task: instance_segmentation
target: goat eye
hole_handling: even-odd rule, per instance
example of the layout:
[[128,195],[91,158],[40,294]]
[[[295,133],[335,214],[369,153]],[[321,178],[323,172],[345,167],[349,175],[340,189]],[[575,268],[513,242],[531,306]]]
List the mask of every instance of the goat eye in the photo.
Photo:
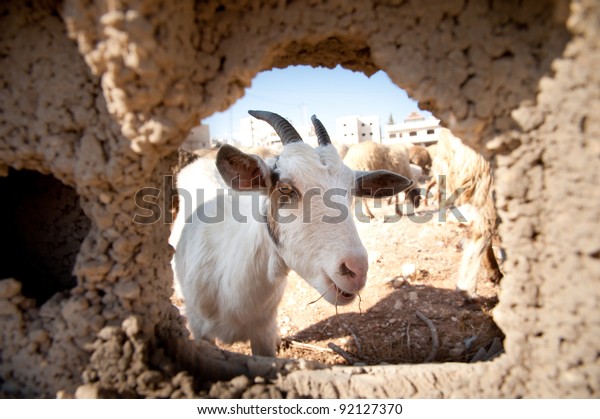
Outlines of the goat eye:
[[280,193],[284,194],[285,195],[290,195],[294,193],[294,192],[293,188],[289,185],[285,184],[281,184],[278,189]]

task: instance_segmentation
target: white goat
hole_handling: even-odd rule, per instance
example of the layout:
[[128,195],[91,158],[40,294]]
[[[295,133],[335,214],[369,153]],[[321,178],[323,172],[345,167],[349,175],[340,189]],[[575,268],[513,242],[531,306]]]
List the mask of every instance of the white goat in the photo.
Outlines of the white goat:
[[475,216],[472,221],[471,232],[468,243],[464,251],[458,275],[457,289],[465,292],[469,298],[476,298],[477,277],[482,261],[492,281],[497,284],[503,276],[499,268],[492,246],[492,240],[496,227],[496,213],[492,195],[493,182],[489,164],[481,155],[466,145],[448,129],[442,129],[436,148],[432,164],[432,179],[427,188],[426,196],[430,195],[429,190],[441,179],[445,184],[438,185],[438,201],[440,201],[440,211],[445,211],[446,202],[442,202],[440,195],[441,191],[445,190],[449,196],[459,190],[460,194],[454,203],[456,205],[470,205],[475,211]]
[[227,343],[250,339],[253,355],[275,356],[279,338],[276,331],[276,312],[284,290],[287,274],[292,268],[332,304],[349,304],[365,285],[368,266],[367,253],[359,237],[349,210],[353,193],[359,196],[387,196],[398,193],[413,184],[408,178],[387,171],[355,172],[344,165],[320,121],[312,116],[320,145],[315,149],[305,143],[288,121],[273,112],[249,111],[252,115],[271,124],[285,145],[280,156],[265,160],[227,145],[221,147],[212,170],[207,172],[206,161],[197,161],[184,168],[177,177],[178,187],[192,195],[191,206],[182,202],[170,240],[176,250],[173,262],[176,280],[180,283],[185,303],[185,310],[194,338],[219,339]]

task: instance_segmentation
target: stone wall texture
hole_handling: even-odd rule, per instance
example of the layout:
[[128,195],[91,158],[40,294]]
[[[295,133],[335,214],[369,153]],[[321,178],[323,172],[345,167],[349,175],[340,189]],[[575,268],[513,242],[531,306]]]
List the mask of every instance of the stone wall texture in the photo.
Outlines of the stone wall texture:
[[[0,172],[25,169],[51,175],[75,191],[89,228],[79,248],[73,271],[78,283],[38,306],[22,294],[22,283],[9,279],[0,281],[0,395],[22,397],[97,396],[193,397],[199,395],[198,382],[224,381],[211,387],[210,395],[345,397],[599,397],[600,386],[600,170],[600,4],[594,0],[418,0],[308,0],[164,1],[156,0],[37,0],[0,3]],[[298,64],[332,67],[338,64],[370,75],[379,69],[493,162],[496,179],[496,202],[502,222],[500,231],[508,257],[494,318],[505,334],[505,355],[486,363],[329,368],[297,362],[251,358],[222,352],[188,341],[184,323],[170,301],[171,286],[169,228],[163,223],[136,223],[136,191],[144,187],[160,189],[174,152],[196,120],[225,109],[241,97],[258,71]],[[64,229],[80,221],[58,217]]]

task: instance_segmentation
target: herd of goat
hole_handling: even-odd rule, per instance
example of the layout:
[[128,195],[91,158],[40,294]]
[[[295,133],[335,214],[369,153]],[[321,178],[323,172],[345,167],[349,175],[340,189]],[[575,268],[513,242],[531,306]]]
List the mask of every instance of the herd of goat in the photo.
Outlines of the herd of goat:
[[[275,356],[279,341],[276,320],[277,309],[284,292],[288,272],[293,269],[331,304],[340,305],[351,303],[366,283],[368,267],[367,253],[357,232],[353,209],[354,197],[362,197],[366,216],[373,217],[367,203],[370,199],[395,198],[395,212],[402,214],[399,195],[415,209],[438,181],[437,194],[441,212],[445,207],[445,195],[461,190],[453,205],[470,205],[474,210],[469,239],[457,275],[457,287],[470,299],[476,298],[477,278],[482,262],[493,281],[498,282],[502,276],[491,245],[496,226],[496,214],[492,197],[492,178],[489,165],[483,157],[465,145],[447,129],[443,129],[436,145],[429,147],[381,144],[366,142],[336,148],[321,122],[313,115],[312,120],[318,139],[318,147],[309,146],[286,119],[274,113],[263,111],[250,111],[251,115],[268,123],[274,128],[284,147],[277,156],[270,149],[259,148],[243,151],[228,144],[201,156],[182,152],[177,177],[177,189],[186,191],[186,202],[180,202],[169,242],[176,249],[172,262],[176,291],[184,301],[189,327],[195,339],[220,340],[225,343],[250,340],[253,355]],[[424,192],[417,186],[420,175],[430,173],[433,179]]]

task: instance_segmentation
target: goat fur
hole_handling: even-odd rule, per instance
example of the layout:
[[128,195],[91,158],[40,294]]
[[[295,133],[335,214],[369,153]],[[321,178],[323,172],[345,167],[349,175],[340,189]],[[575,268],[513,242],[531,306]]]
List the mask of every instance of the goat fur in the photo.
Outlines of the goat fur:
[[[498,283],[503,276],[499,268],[492,246],[492,240],[496,229],[497,219],[492,193],[493,181],[489,163],[478,153],[464,144],[460,138],[456,137],[447,129],[442,129],[436,148],[432,164],[432,179],[427,188],[426,196],[430,195],[429,190],[438,182],[437,198],[440,203],[440,211],[446,211],[446,200],[441,198],[441,191],[446,190],[446,196],[450,196],[456,191],[462,189],[462,194],[454,201],[456,206],[469,205],[475,210],[475,216],[472,221],[470,235],[468,242],[464,249],[458,274],[457,289],[463,291],[471,298],[476,298],[477,277],[482,261],[493,282]],[[440,185],[438,179],[442,179],[446,183]]]
[[[274,356],[278,341],[276,318],[277,307],[283,294],[289,269],[293,269],[320,293],[331,304],[349,304],[365,284],[368,266],[367,253],[359,237],[352,216],[340,217],[351,204],[351,192],[377,194],[371,191],[384,190],[398,193],[412,184],[410,180],[389,172],[354,172],[344,164],[332,144],[314,148],[300,141],[286,144],[280,156],[265,161],[258,156],[247,154],[231,146],[223,146],[215,159],[199,159],[182,169],[177,178],[177,186],[186,199],[181,199],[180,209],[172,229],[170,244],[176,249],[172,263],[175,279],[180,285],[190,328],[195,339],[219,339],[226,343],[250,339],[253,355]],[[301,205],[287,208],[283,203],[277,216],[272,213],[282,184],[297,191],[296,198]],[[322,195],[307,195],[309,213],[305,212],[303,195],[314,189],[347,191],[336,196],[336,206],[326,206]],[[278,220],[291,215],[297,216],[294,221],[286,224]],[[337,218],[339,222],[323,222],[325,216]],[[207,217],[219,216],[219,222],[207,222]],[[242,184],[255,189],[241,192]],[[241,223],[233,214],[247,219]],[[235,178],[239,181],[237,188],[232,182]]]
[[418,166],[421,168],[424,175],[428,175],[431,169],[432,159],[426,147],[419,145],[413,145],[409,150],[409,155],[410,163]]
[[[370,141],[367,141],[351,145],[344,158],[344,164],[355,170],[387,170],[392,171],[412,180],[416,184],[418,181],[419,175],[415,176],[415,171],[411,169],[409,158],[409,151],[406,145],[397,143],[397,144],[384,145]],[[418,207],[418,192],[416,188],[410,188],[404,191],[406,197],[415,203],[415,207]],[[367,198],[361,201],[366,214],[369,218],[375,218],[369,207]],[[395,195],[395,211],[398,215],[402,215],[402,210],[398,196],[399,195]]]

